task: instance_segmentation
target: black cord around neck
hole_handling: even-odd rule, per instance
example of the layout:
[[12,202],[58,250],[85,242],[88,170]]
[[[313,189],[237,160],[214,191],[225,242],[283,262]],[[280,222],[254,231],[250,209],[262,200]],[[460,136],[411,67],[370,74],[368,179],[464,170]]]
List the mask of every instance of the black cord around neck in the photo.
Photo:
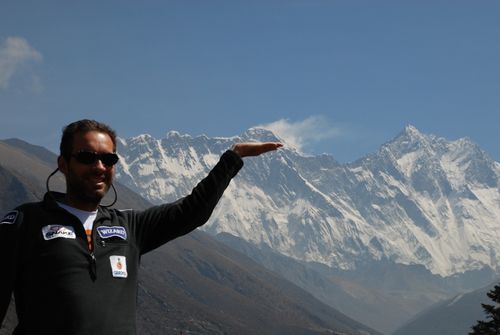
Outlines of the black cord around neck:
[[[47,193],[48,195],[53,197],[49,186],[50,178],[52,178],[59,170],[59,168],[57,168],[47,177],[46,182],[46,187]],[[112,190],[113,188],[114,195],[114,199],[112,203],[108,205],[101,205],[99,206],[107,208],[112,206],[117,202],[117,198],[118,198],[116,189],[114,185],[112,183],[111,185]]]

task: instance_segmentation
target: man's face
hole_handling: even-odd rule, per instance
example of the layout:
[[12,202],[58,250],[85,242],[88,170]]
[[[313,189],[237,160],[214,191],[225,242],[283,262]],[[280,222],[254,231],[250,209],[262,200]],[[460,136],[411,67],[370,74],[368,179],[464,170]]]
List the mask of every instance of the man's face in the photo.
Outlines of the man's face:
[[[88,210],[94,210],[110,188],[114,176],[115,170],[115,166],[106,166],[100,159],[91,164],[85,164],[78,161],[75,157],[71,156],[68,161],[60,156],[59,163],[59,168],[66,175],[67,191],[67,197],[69,204],[77,208]],[[95,131],[75,134],[73,142],[72,155],[74,155],[81,151],[86,151],[98,153],[113,153],[114,149],[113,142],[108,134]]]

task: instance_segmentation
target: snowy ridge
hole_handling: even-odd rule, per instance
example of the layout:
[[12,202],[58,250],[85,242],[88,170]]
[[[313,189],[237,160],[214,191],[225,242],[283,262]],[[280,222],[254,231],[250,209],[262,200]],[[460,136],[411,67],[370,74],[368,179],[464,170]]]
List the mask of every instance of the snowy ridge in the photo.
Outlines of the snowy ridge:
[[[385,259],[404,264],[421,264],[434,273],[446,276],[483,267],[499,267],[496,255],[500,253],[500,196],[499,191],[500,165],[468,139],[449,141],[433,135],[422,134],[414,126],[407,126],[402,133],[382,146],[378,152],[350,164],[340,165],[329,155],[307,156],[289,148],[257,158],[245,159],[245,167],[231,183],[210,221],[202,228],[211,233],[227,232],[258,245],[264,244],[284,254],[300,260],[323,263],[335,268],[354,269],[360,261]],[[187,194],[218,160],[220,154],[239,141],[269,141],[279,140],[274,134],[264,129],[252,128],[240,136],[225,138],[194,137],[170,131],[164,139],[155,139],[147,134],[119,141],[120,164],[117,170],[117,179],[154,203],[172,201]]]

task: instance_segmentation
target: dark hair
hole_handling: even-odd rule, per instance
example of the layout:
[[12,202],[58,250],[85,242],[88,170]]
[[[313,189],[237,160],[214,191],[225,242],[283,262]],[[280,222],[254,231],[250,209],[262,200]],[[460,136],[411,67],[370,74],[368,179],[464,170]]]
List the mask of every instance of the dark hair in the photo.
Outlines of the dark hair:
[[73,142],[75,134],[80,133],[86,133],[91,131],[95,131],[103,133],[109,135],[113,143],[113,151],[116,151],[116,132],[111,128],[105,124],[94,120],[84,119],[72,123],[68,125],[63,128],[63,132],[60,144],[60,155],[64,157],[68,161],[72,153],[73,147]]

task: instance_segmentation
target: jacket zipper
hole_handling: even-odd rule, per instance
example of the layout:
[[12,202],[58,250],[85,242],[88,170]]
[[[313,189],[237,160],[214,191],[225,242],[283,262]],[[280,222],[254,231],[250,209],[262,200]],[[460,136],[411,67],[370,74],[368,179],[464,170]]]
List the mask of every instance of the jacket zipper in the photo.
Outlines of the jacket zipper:
[[91,245],[87,244],[91,259],[90,268],[90,272],[92,280],[96,281],[97,275],[97,269],[96,258],[94,253],[96,245],[95,237],[95,233],[97,224],[97,216],[95,221],[94,219],[94,221],[92,227],[91,235],[90,242],[91,240]]

